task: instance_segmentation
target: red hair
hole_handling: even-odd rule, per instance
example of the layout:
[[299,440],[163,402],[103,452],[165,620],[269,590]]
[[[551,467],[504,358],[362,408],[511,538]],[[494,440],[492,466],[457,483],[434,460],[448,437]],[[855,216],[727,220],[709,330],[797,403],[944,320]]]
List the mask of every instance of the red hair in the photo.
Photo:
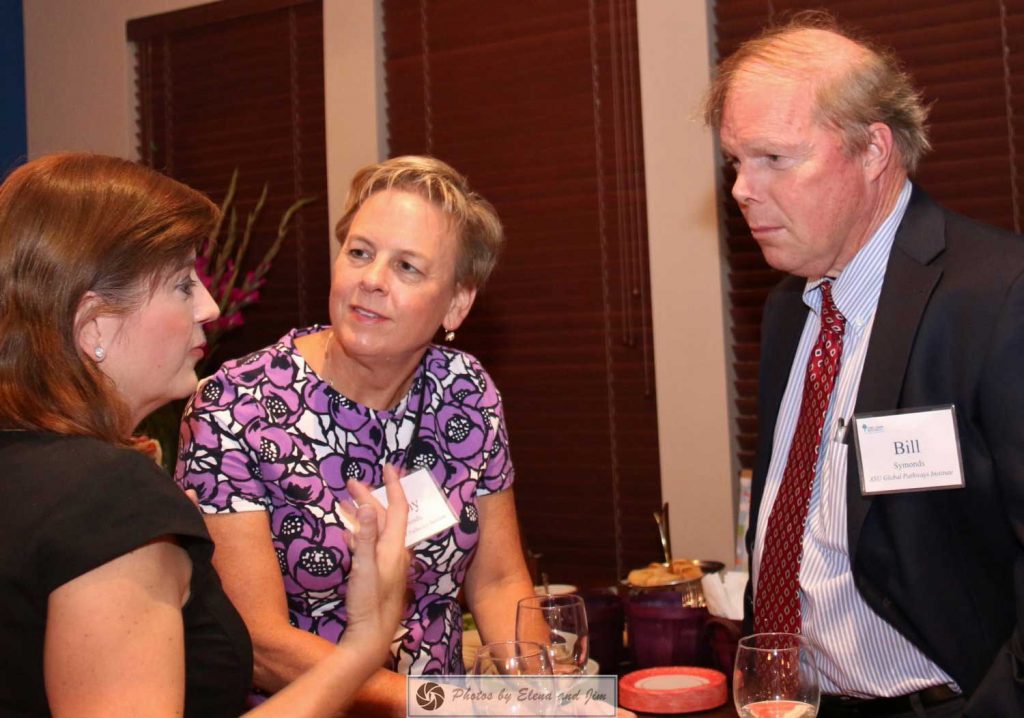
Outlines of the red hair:
[[132,431],[128,409],[109,379],[78,346],[78,328],[92,316],[78,316],[83,298],[91,291],[97,298],[95,313],[128,314],[144,303],[158,281],[192,261],[200,241],[213,229],[219,210],[203,195],[144,166],[118,158],[90,154],[70,153],[45,156],[15,169],[0,187],[0,427],[92,436],[116,443],[123,442]]

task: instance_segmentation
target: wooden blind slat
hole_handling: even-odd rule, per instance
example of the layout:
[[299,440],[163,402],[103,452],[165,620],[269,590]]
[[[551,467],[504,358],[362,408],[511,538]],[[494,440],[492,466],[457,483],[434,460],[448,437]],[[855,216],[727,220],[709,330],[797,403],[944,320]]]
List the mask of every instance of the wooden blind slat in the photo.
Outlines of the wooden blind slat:
[[242,21],[256,14],[281,10],[306,4],[320,6],[320,0],[235,0],[231,2],[211,2],[207,4],[132,20],[127,23],[126,33],[129,40],[134,42],[161,37],[170,33],[202,28],[218,23],[233,21]]
[[[481,3],[474,0],[435,0],[423,6],[399,0],[383,0],[389,143],[392,154],[431,152],[468,174],[475,188],[496,205],[507,229],[508,249],[495,275],[460,331],[456,344],[479,356],[503,392],[517,477],[516,494],[524,536],[551,579],[581,583],[614,582],[629,568],[657,559],[660,550],[651,512],[661,504],[650,318],[634,2],[619,0],[592,4],[583,0],[524,0],[514,3]],[[586,496],[586,508],[579,508],[575,498]]]
[[221,202],[234,169],[240,170],[236,205],[243,220],[253,206],[265,182],[270,192],[249,251],[249,266],[255,266],[273,240],[281,214],[296,198],[313,195],[321,199],[296,215],[292,233],[276,259],[258,303],[244,310],[245,329],[226,334],[210,366],[273,342],[290,328],[325,319],[329,281],[325,135],[323,88],[323,30],[321,0],[232,0],[129,21],[128,34],[136,43],[140,155],[144,161]]

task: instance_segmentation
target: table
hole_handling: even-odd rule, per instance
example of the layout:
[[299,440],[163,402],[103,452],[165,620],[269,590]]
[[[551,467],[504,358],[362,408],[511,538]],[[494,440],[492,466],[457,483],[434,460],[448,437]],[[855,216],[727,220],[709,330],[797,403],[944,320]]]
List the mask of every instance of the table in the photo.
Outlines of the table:
[[729,700],[721,707],[707,711],[681,714],[659,714],[637,713],[638,718],[734,718],[738,718],[738,714],[735,709],[731,696]]

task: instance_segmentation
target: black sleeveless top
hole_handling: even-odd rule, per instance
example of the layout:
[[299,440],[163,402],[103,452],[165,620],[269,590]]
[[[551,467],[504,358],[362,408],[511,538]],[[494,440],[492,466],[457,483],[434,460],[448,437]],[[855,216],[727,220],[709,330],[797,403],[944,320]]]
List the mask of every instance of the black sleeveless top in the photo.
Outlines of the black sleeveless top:
[[238,716],[243,710],[252,675],[252,647],[244,624],[224,593],[210,561],[214,549],[199,512],[169,477],[151,459],[133,450],[116,448],[95,439],[33,432],[0,431],[0,716],[49,716],[44,686],[43,651],[48,596],[55,588],[160,536],[174,536],[192,560],[191,595],[182,610],[185,628],[186,716]]

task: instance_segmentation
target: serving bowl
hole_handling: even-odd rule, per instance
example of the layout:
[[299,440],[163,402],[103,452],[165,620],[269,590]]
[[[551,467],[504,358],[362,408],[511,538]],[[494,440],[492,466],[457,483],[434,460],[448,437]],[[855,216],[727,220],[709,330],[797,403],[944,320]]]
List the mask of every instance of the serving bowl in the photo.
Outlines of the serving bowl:
[[[701,581],[702,577],[725,569],[723,562],[691,559],[684,559],[698,569],[701,573],[690,578],[681,577],[651,585],[640,585],[629,582],[628,576],[620,581],[620,585],[625,593],[627,601],[635,596],[655,592],[672,592],[680,594],[680,601],[681,605],[693,607],[706,607]],[[661,566],[668,568],[668,564],[662,562]],[[672,563],[678,563],[682,560],[677,559]]]

